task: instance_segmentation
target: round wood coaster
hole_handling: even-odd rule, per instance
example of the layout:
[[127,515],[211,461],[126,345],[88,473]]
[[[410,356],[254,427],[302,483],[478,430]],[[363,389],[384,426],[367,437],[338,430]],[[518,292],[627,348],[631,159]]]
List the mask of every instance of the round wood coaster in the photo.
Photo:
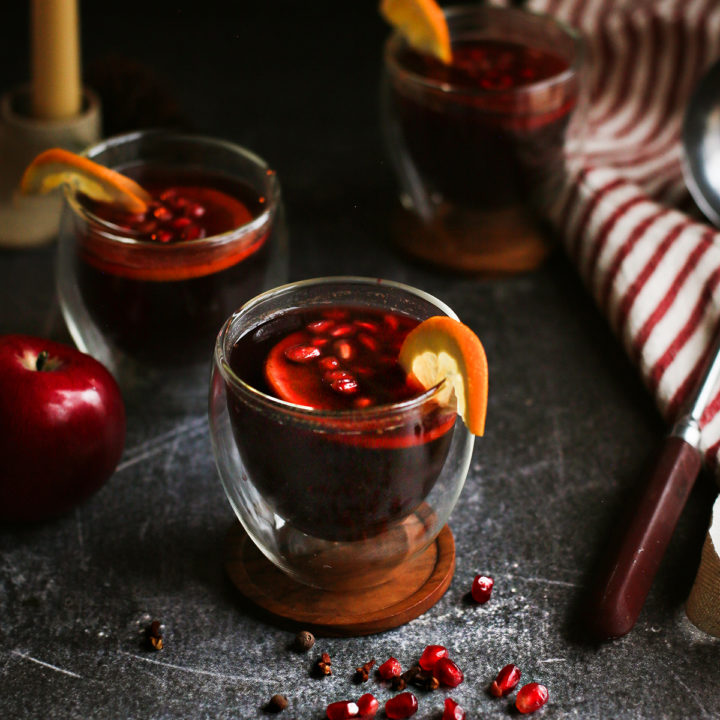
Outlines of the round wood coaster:
[[447,590],[453,576],[455,563],[455,545],[452,533],[447,525],[424,553],[393,570],[386,583],[367,589],[356,587],[351,591],[335,591],[313,588],[297,582],[282,572],[261,553],[239,524],[228,533],[225,545],[225,568],[231,580],[244,597],[275,619],[326,636],[354,636],[376,633],[402,625],[419,616],[433,606]]

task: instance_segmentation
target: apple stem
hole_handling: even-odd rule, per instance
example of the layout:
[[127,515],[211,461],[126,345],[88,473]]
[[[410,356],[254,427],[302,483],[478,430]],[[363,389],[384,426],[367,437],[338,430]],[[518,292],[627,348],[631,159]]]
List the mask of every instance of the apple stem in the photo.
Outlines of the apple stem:
[[36,362],[36,371],[42,371],[47,361],[49,355],[47,350],[42,350],[38,355]]

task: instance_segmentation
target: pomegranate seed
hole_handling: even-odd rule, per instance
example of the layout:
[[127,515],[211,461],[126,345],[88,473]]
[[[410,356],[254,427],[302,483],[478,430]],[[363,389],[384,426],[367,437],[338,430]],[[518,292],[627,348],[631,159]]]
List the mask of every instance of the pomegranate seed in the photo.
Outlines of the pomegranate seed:
[[364,718],[371,718],[375,716],[379,708],[379,702],[371,693],[366,693],[358,699],[357,704],[359,711],[359,715]]
[[330,330],[329,334],[333,337],[343,337],[351,335],[355,333],[355,327],[351,324],[340,324]]
[[330,387],[336,392],[343,394],[352,394],[358,391],[358,383],[354,378],[350,377],[351,378],[340,378],[331,382]]
[[376,352],[379,348],[379,344],[375,338],[365,333],[360,333],[358,336],[358,341],[363,344],[366,348],[372,352]]
[[165,206],[162,205],[153,210],[153,215],[158,221],[163,222],[167,222],[173,218],[173,213]]
[[206,235],[204,229],[196,225],[191,225],[182,230],[181,235],[182,240],[189,241],[202,238]]
[[384,322],[387,327],[392,331],[396,330],[399,325],[399,321],[393,314],[389,314],[384,316]]
[[180,230],[192,224],[192,219],[185,217],[178,217],[173,220],[170,224],[175,229]]
[[450,698],[446,698],[444,702],[444,711],[441,720],[465,720],[466,716],[465,710],[456,702]]
[[490,686],[488,692],[495,697],[502,697],[510,693],[518,684],[521,674],[520,668],[513,664],[508,664],[500,670],[496,678]]
[[481,575],[477,575],[474,579],[471,589],[471,594],[474,601],[480,604],[486,603],[490,598],[493,589],[494,581],[492,577]]
[[400,662],[393,657],[391,657],[378,667],[378,673],[382,679],[389,680],[402,674],[402,668]]
[[414,694],[410,692],[404,692],[387,700],[385,707],[385,712],[388,718],[392,720],[400,720],[410,717],[416,713],[418,708],[418,701]]
[[523,714],[531,713],[539,709],[547,702],[549,695],[547,688],[541,684],[533,682],[525,685],[519,690],[516,699],[515,704],[518,711]]
[[353,344],[346,340],[335,341],[334,348],[340,358],[345,361],[350,361],[356,356],[356,350]]
[[329,341],[329,339],[324,337],[316,336],[311,339],[311,343],[313,346],[322,347],[326,345]]
[[187,198],[180,196],[174,195],[176,196],[169,200],[169,204],[176,210],[181,210],[185,208],[191,202]]
[[432,672],[434,669],[437,662],[442,658],[447,657],[448,653],[447,649],[443,646],[439,645],[429,645],[425,647],[419,661],[419,664],[422,669]]
[[449,657],[440,657],[436,663],[432,671],[434,675],[442,685],[450,687],[455,687],[464,681],[464,674],[456,664]]
[[146,234],[150,234],[156,231],[158,226],[157,222],[150,220],[139,224],[136,229],[139,233]]
[[167,243],[171,241],[174,237],[173,233],[167,230],[163,230],[161,229],[151,235],[151,239],[163,243]]
[[319,348],[313,346],[301,345],[295,345],[285,349],[284,354],[285,358],[294,363],[303,363],[308,362],[320,356],[321,352]]
[[353,403],[355,407],[359,408],[363,408],[368,407],[373,404],[372,399],[367,397],[360,397],[355,399]]
[[306,327],[310,332],[318,334],[323,333],[330,329],[335,323],[331,320],[320,320],[309,323]]
[[198,219],[204,216],[206,212],[206,208],[202,205],[198,203],[192,202],[185,209],[185,213],[187,217]]
[[379,326],[375,323],[370,321],[356,320],[354,324],[357,327],[373,334],[378,332]]
[[330,356],[324,356],[318,361],[318,365],[324,370],[332,370],[338,368],[339,362],[336,357]]
[[169,188],[162,192],[160,198],[163,202],[167,202],[171,201],[175,199],[177,195],[177,190],[173,188]]
[[338,701],[328,705],[326,709],[326,713],[328,720],[347,720],[358,716],[359,712],[358,706],[355,702],[347,701]]

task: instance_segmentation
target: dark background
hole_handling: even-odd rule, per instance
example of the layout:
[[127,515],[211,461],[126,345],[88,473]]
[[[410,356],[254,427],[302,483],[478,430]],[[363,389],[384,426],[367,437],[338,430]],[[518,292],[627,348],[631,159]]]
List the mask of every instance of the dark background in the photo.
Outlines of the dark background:
[[[156,124],[180,126],[236,141],[263,156],[277,170],[283,187],[291,244],[290,279],[333,274],[384,276],[425,289],[448,303],[483,339],[489,358],[491,385],[486,436],[477,442],[470,475],[451,521],[457,547],[457,569],[449,591],[432,610],[403,628],[366,638],[320,640],[333,657],[334,676],[321,682],[308,678],[312,658],[287,651],[292,634],[260,619],[243,605],[221,569],[222,542],[234,520],[214,471],[205,416],[159,390],[151,399],[127,396],[129,422],[126,452],[115,476],[94,498],[67,516],[36,527],[0,527],[0,713],[7,718],[257,718],[270,694],[284,691],[292,703],[283,718],[322,719],[327,703],[373,691],[383,703],[390,693],[372,681],[361,689],[349,682],[355,667],[373,656],[380,661],[393,654],[407,667],[428,643],[446,644],[465,672],[466,681],[450,694],[469,710],[468,718],[513,717],[507,701],[491,700],[485,690],[499,668],[511,660],[522,667],[523,679],[544,682],[552,694],[543,718],[720,718],[719,641],[695,630],[684,614],[716,488],[704,475],[694,490],[637,627],[625,639],[602,645],[588,643],[576,613],[598,558],[664,430],[652,402],[560,249],[537,273],[503,279],[458,277],[410,261],[395,251],[388,228],[397,200],[377,121],[382,44],[388,32],[373,2],[83,2],[83,54],[87,78],[103,98],[106,134]],[[39,250],[0,252],[0,330],[68,338],[53,295],[53,245]],[[26,3],[12,2],[2,9],[0,92],[28,80]],[[477,571],[497,579],[492,602],[478,609],[463,600]],[[141,645],[142,628],[155,616],[165,624],[166,649],[153,655]],[[420,693],[419,719],[439,718],[445,692]]]

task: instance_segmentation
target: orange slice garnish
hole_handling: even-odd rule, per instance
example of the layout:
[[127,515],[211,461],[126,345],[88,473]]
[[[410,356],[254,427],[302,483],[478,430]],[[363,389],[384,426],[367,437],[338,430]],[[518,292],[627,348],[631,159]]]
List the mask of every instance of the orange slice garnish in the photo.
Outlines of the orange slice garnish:
[[412,373],[427,390],[446,380],[448,398],[443,398],[448,401],[452,393],[455,397],[457,412],[462,418],[471,433],[475,435],[483,435],[487,408],[488,382],[488,369],[486,356],[482,343],[469,327],[458,321],[446,316],[434,316],[422,322],[408,334],[400,350],[399,362],[408,374]]
[[447,64],[451,62],[452,56],[450,37],[446,19],[442,10],[435,0],[381,0],[380,7],[380,13],[408,42],[412,47],[421,52],[430,54]]
[[140,185],[128,177],[79,155],[60,148],[53,148],[40,153],[26,169],[20,181],[20,191],[25,194],[43,194],[51,191],[62,185],[67,185],[97,201],[114,204],[131,213],[140,213],[146,211],[151,197]]

